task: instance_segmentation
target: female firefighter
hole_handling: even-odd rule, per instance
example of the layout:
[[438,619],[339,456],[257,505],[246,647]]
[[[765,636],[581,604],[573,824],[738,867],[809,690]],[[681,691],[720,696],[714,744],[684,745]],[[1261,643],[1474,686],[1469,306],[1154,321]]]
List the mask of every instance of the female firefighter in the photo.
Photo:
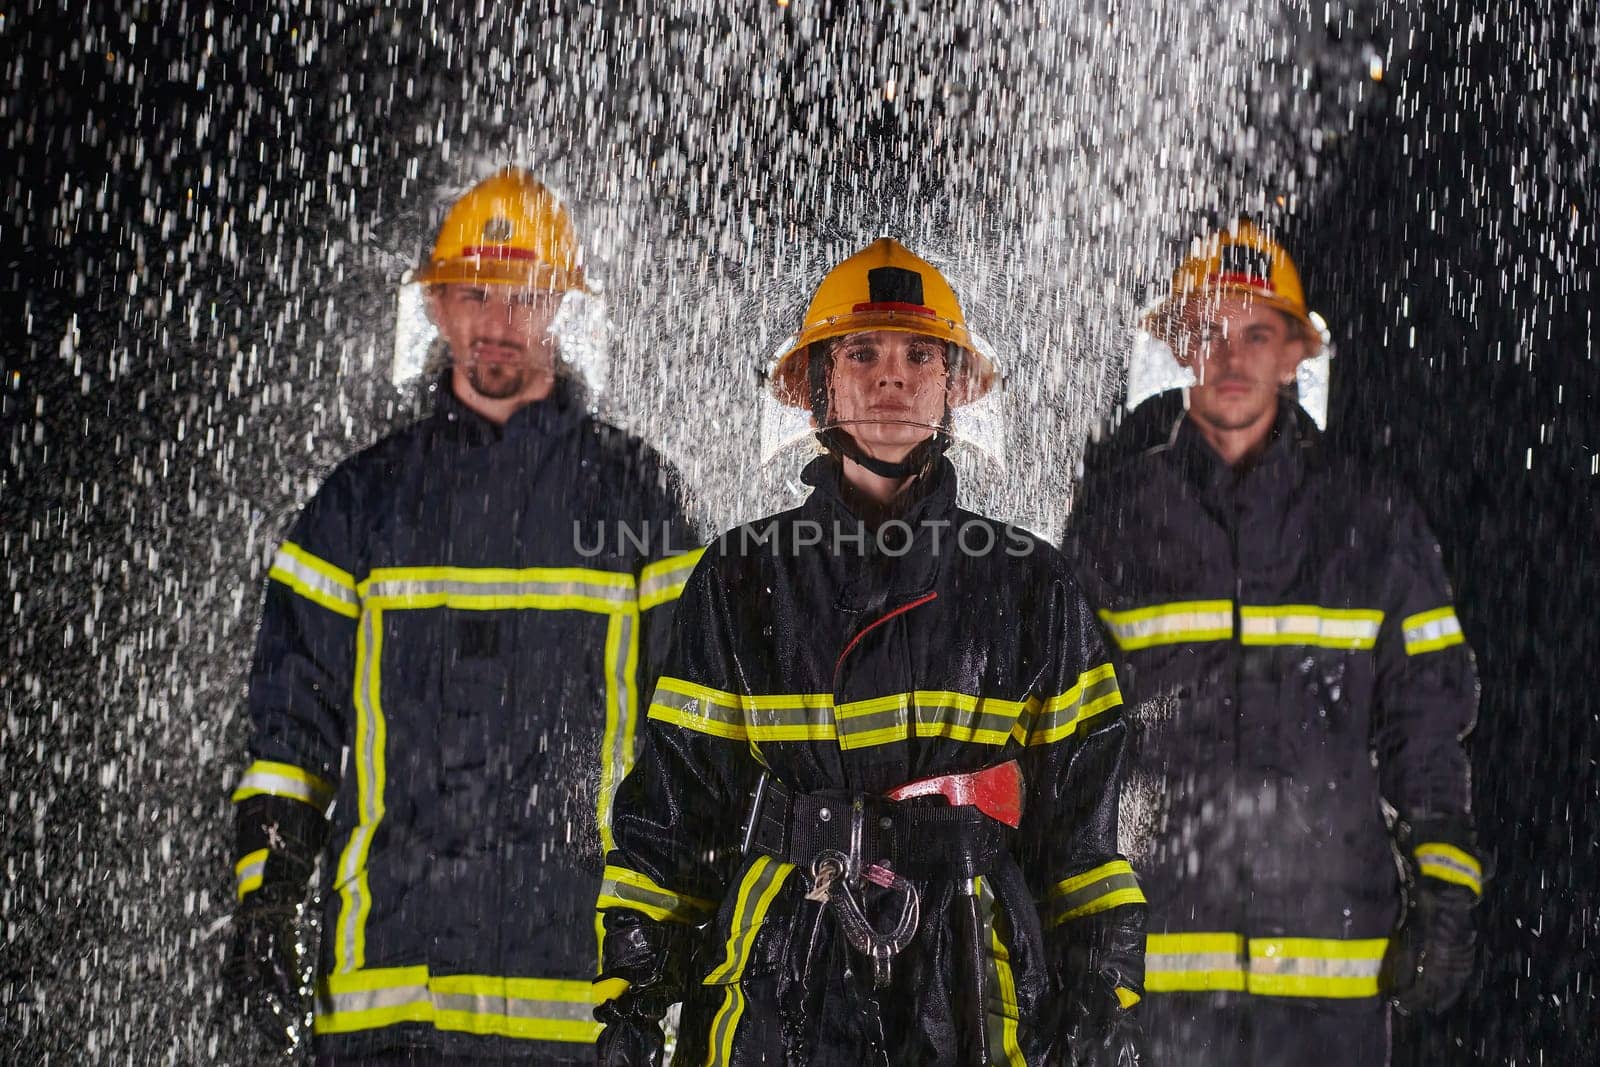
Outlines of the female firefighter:
[[683,1001],[676,1062],[723,1064],[1136,1063],[1136,1030],[1127,1011],[1140,997],[1145,902],[1128,862],[1117,853],[1118,791],[1123,744],[1119,691],[1096,625],[1059,554],[1031,535],[956,507],[956,472],[947,458],[952,410],[995,386],[996,367],[972,342],[954,292],[934,267],[885,237],[833,268],[816,290],[800,333],[770,375],[778,401],[809,408],[824,454],[803,472],[813,492],[800,507],[729,532],[708,550],[685,586],[638,761],[619,789],[600,905],[606,932],[597,996],[602,1064],[659,1064],[664,1009]]

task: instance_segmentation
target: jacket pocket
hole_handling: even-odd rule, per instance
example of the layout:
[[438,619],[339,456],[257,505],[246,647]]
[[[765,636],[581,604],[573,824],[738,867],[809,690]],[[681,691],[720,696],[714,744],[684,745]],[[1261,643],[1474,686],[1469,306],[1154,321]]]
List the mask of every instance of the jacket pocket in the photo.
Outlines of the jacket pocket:
[[714,928],[716,932],[708,946],[707,957],[710,967],[702,982],[706,985],[725,985],[737,982],[748,973],[768,972],[777,968],[781,951],[773,951],[769,944],[761,946],[767,951],[757,952],[758,939],[770,943],[772,937],[761,938],[764,928],[774,923],[781,924],[788,909],[776,903],[795,868],[793,864],[778,861],[769,856],[761,855],[748,862],[741,870],[736,890],[721,904]]

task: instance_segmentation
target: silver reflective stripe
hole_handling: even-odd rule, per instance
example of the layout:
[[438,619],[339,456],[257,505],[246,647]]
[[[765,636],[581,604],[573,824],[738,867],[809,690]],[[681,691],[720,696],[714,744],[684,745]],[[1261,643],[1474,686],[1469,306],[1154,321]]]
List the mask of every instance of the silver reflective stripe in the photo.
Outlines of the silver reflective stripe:
[[1252,975],[1265,975],[1334,978],[1375,978],[1379,975],[1382,963],[1381,956],[1373,958],[1341,958],[1308,956],[1252,955],[1249,968]]
[[264,876],[264,871],[268,855],[268,849],[261,849],[249,854],[236,865],[236,878],[235,883],[236,899],[242,899],[249,892],[259,887]]
[[344,973],[361,967],[358,940],[363,920],[366,858],[378,821],[377,740],[380,724],[376,721],[378,710],[371,702],[371,685],[377,666],[374,645],[381,619],[381,611],[367,611],[362,613],[360,638],[364,655],[360,657],[360,669],[356,681],[355,701],[361,729],[356,748],[356,770],[358,778],[358,824],[353,830],[342,854],[336,880],[344,899],[338,922],[336,953],[336,968]]
[[1450,857],[1442,855],[1436,852],[1424,852],[1419,850],[1417,854],[1419,861],[1424,867],[1431,866],[1443,867],[1474,880],[1481,878],[1481,872],[1478,868],[1464,864]]
[[1408,656],[1439,650],[1460,643],[1464,640],[1458,617],[1450,606],[1407,617],[1402,624],[1404,644]]
[[587,999],[582,1001],[561,1001],[526,999],[482,994],[433,992],[432,1003],[437,1012],[459,1012],[480,1015],[500,1015],[514,1018],[593,1022],[593,1006]]
[[648,608],[672,598],[672,591],[686,582],[703,554],[703,549],[659,561],[644,568],[639,585],[638,594],[642,608]]
[[1159,644],[1230,639],[1233,634],[1233,605],[1227,601],[1197,601],[1163,604],[1117,612],[1102,610],[1099,614],[1119,646],[1125,650],[1134,650]]
[[601,786],[597,800],[597,825],[603,857],[612,848],[611,815],[616,790],[630,766],[634,708],[633,695],[633,671],[637,654],[634,636],[635,614],[619,612],[610,616],[605,651],[611,672],[607,694],[608,704],[602,751]]
[[659,681],[651,706],[681,713],[694,718],[705,719],[742,728],[744,724],[743,711],[736,702],[732,702],[732,694],[681,693],[669,687],[675,679],[663,678]]
[[235,798],[262,794],[299,800],[320,808],[325,807],[330,798],[329,791],[305,780],[267,769],[261,761],[256,761],[243,775],[235,791]]
[[[300,556],[304,551],[291,544],[286,544],[276,552],[269,574],[309,594],[316,594],[311,598],[332,601],[354,608],[360,605],[353,582],[347,584],[312,566]],[[329,564],[324,564],[331,570],[335,569]]]
[[367,990],[356,990],[333,993],[324,988],[319,991],[317,999],[317,1011],[319,1015],[370,1011],[381,1009],[402,1007],[422,1003],[431,1003],[434,998],[426,984],[418,985],[391,986]]
[[1148,953],[1145,959],[1146,973],[1225,972],[1243,972],[1238,952],[1186,952],[1181,953]]
[[1322,609],[1311,606],[1294,606],[1283,608],[1266,608],[1243,606],[1241,610],[1241,639],[1243,643],[1302,643],[1316,645],[1326,643],[1370,649],[1377,641],[1383,613],[1376,611],[1359,613],[1340,609]]
[[[1135,895],[1141,903],[1143,896],[1137,879],[1130,865],[1123,861],[1114,861],[1088,873],[1090,880],[1074,886],[1052,899],[1050,905],[1058,922],[1114,906],[1109,899],[1116,893],[1119,901],[1134,902]],[[1104,902],[1102,908],[1093,908],[1095,904]],[[1064,884],[1070,885],[1075,879]]]
[[384,579],[370,582],[366,587],[366,596],[376,598],[396,598],[440,596],[476,598],[538,596],[557,598],[578,597],[611,602],[620,606],[633,601],[635,595],[632,587],[580,581],[470,581],[446,579]]
[[[664,676],[658,684],[652,703],[651,717],[703,732],[729,737],[771,741],[792,740],[828,740],[835,737],[834,712],[828,695],[783,694],[758,697],[742,697],[726,692],[707,689]],[[807,699],[816,699],[817,706],[807,705]]]

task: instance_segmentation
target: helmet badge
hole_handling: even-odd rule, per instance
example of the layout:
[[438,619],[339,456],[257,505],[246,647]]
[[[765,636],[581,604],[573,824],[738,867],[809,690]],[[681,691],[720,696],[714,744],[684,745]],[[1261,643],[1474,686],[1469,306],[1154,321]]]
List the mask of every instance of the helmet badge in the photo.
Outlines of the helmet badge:
[[510,240],[514,233],[513,223],[508,219],[502,216],[493,216],[484,223],[482,230],[482,239],[487,242],[502,243]]

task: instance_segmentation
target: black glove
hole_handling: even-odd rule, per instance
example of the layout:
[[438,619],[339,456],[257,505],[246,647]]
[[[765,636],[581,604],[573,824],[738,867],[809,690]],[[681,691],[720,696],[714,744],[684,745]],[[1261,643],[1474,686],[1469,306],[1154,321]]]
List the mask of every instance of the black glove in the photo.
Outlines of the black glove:
[[602,1067],[661,1067],[664,1054],[664,1036],[659,1020],[630,1009],[631,1005],[625,993],[621,998],[610,1000],[598,1006],[593,1014],[604,1025],[596,1044],[596,1063]]
[[232,937],[223,970],[224,984],[233,1001],[240,1006],[255,1030],[264,1036],[271,1047],[285,1050],[296,1046],[310,1001],[308,976],[303,973],[298,942],[298,909],[303,890],[283,885],[265,885],[247,896],[234,913]]
[[[1474,914],[1480,877],[1475,860],[1464,864],[1451,856],[1472,857],[1472,836],[1457,822],[1423,822],[1414,827],[1401,823],[1396,837],[1402,853],[1405,906],[1399,927],[1392,938],[1383,965],[1383,986],[1397,1007],[1406,1014],[1445,1011],[1461,996],[1472,974],[1476,935]],[[1452,850],[1448,856],[1437,855],[1440,844]],[[1423,860],[1419,862],[1417,849],[1422,849]]]
[[1472,973],[1475,951],[1474,894],[1465,887],[1423,878],[1407,891],[1407,907],[1404,919],[1392,938],[1384,962],[1384,985],[1397,1007],[1406,1013],[1441,1012],[1449,1008],[1462,994]]
[[604,1025],[596,1046],[596,1062],[603,1067],[661,1067],[665,1042],[660,1022],[669,1006],[682,999],[687,963],[689,929],[649,920],[632,913],[606,912],[601,974],[596,987],[620,980],[628,982],[626,990],[601,1002],[594,1010],[595,1018]]
[[236,907],[222,975],[230,1008],[239,1008],[274,1051],[293,1049],[303,1040],[310,997],[310,976],[303,967],[299,942],[299,911],[327,826],[319,811],[298,800],[262,795],[244,800],[236,807],[238,854],[248,857],[263,849],[268,853],[261,867],[261,885],[246,893]]
[[1137,1067],[1146,1062],[1143,1050],[1143,1034],[1132,1006],[1125,1008],[1115,989],[1102,975],[1090,974],[1067,992],[1063,1032],[1064,1058],[1062,1062],[1069,1067]]

